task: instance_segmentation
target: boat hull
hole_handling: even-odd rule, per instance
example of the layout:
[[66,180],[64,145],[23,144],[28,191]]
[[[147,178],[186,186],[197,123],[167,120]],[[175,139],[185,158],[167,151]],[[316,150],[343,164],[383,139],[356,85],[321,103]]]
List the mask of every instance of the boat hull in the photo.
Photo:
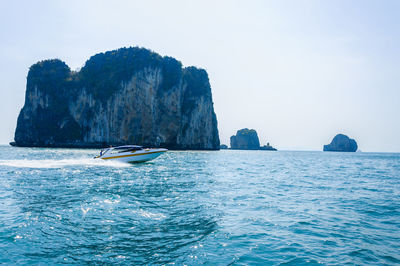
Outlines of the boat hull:
[[133,163],[144,162],[152,160],[156,158],[167,151],[167,149],[145,149],[147,150],[143,150],[132,152],[126,152],[114,154],[106,154],[98,158],[105,160],[110,161],[117,161],[127,163]]

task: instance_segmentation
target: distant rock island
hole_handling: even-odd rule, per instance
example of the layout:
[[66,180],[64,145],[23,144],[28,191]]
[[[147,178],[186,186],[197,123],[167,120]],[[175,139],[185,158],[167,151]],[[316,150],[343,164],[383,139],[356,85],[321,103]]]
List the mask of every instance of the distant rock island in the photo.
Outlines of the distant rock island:
[[238,130],[236,134],[236,135],[230,137],[230,143],[231,149],[252,150],[277,150],[268,144],[264,146],[260,148],[260,144],[257,132],[253,129],[243,128],[245,129]]
[[342,134],[337,134],[333,139],[330,144],[326,145],[324,145],[323,150],[324,151],[347,152],[356,152],[358,148],[358,146],[355,140],[351,139],[347,136]]
[[147,146],[165,147],[171,149],[193,149],[216,150],[220,148],[220,144],[209,79],[206,71],[195,67],[182,67],[182,63],[171,57],[163,57],[145,48],[129,47],[97,54],[91,57],[80,71],[72,71],[63,61],[56,59],[41,61],[31,66],[27,78],[25,103],[19,115],[15,135],[14,146],[61,147],[103,147],[111,145],[136,144]]
[[230,137],[230,145],[231,149],[257,150],[260,149],[260,144],[257,132],[253,129],[250,129],[246,128],[237,131],[236,135]]
[[228,149],[228,146],[224,144],[221,144],[220,147],[220,149]]
[[271,144],[267,143],[266,145],[260,147],[260,150],[265,150],[276,151],[277,149],[269,145]]

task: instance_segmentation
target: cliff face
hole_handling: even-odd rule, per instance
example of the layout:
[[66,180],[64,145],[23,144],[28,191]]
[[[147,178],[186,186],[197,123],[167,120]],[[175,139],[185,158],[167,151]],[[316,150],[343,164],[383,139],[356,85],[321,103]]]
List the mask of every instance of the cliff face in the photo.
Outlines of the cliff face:
[[163,57],[143,48],[124,48],[114,51],[98,54],[90,58],[79,72],[72,72],[67,65],[59,60],[46,60],[33,65],[28,73],[25,103],[19,115],[15,135],[16,146],[73,147],[100,147],[109,145],[136,144],[147,146],[160,146],[172,149],[219,149],[219,140],[216,117],[213,107],[211,89],[206,71],[192,67],[182,68],[181,62],[169,57]]
[[231,149],[235,149],[254,150],[259,150],[260,148],[260,144],[259,139],[257,133],[254,129],[250,129],[245,128],[245,129],[238,130],[236,135],[232,136],[231,135],[230,141]]
[[330,144],[326,145],[324,145],[323,150],[323,151],[327,151],[346,152],[356,152],[358,148],[358,146],[355,140],[351,139],[347,136],[342,134],[337,134],[333,139]]

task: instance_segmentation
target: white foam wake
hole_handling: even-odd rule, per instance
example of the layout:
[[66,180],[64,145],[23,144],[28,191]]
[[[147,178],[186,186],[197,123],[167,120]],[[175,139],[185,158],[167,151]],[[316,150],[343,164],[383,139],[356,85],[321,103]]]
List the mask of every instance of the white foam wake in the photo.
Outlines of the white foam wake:
[[85,157],[85,158],[70,159],[52,160],[48,159],[38,160],[30,160],[26,159],[20,160],[0,160],[0,166],[5,166],[25,168],[61,168],[71,166],[97,166],[120,167],[128,167],[131,165],[129,164],[116,161],[107,161],[98,159],[94,159]]

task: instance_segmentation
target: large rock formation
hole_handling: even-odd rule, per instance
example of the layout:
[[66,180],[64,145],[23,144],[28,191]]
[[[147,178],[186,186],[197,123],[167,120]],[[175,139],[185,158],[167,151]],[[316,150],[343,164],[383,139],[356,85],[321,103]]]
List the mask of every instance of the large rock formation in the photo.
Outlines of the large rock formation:
[[41,61],[31,66],[28,74],[25,103],[18,118],[14,145],[21,146],[64,147],[99,147],[111,145],[136,144],[147,146],[160,146],[172,149],[220,149],[216,117],[213,107],[211,89],[206,71],[192,67],[183,68],[180,62],[170,57],[164,57],[143,48],[131,47],[98,54],[90,58],[79,72],[74,72],[63,62],[57,59]]
[[353,152],[357,151],[358,146],[355,140],[351,139],[347,136],[342,134],[337,134],[333,139],[330,144],[326,145],[324,145],[323,150],[323,151],[327,151],[346,152]]
[[236,135],[232,136],[231,135],[230,142],[231,149],[235,149],[254,150],[259,150],[260,148],[260,144],[259,139],[257,133],[254,129],[250,129],[246,128],[244,129],[238,130]]

